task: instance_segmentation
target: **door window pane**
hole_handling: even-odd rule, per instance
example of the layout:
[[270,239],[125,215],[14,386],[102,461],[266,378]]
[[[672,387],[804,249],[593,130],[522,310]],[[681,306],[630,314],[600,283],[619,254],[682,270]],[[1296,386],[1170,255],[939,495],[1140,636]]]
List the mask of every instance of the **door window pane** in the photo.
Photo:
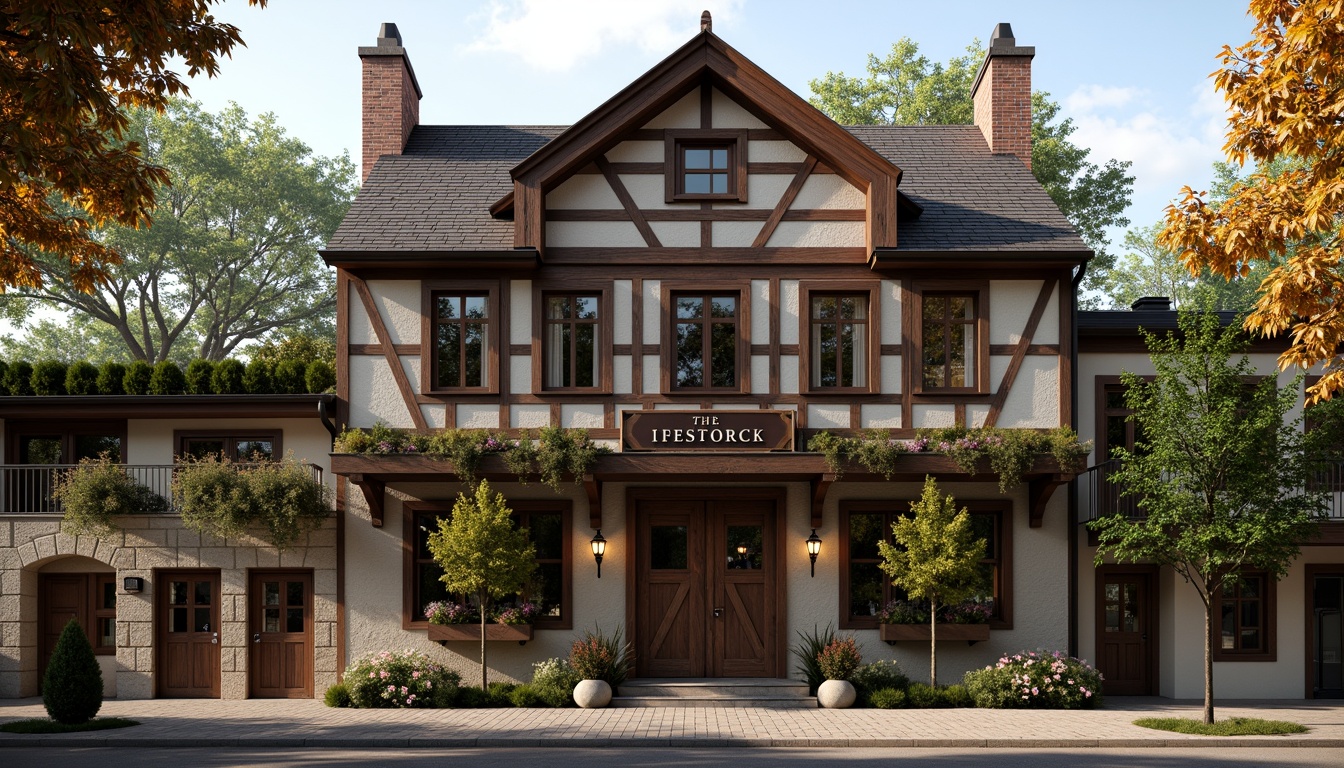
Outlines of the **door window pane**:
[[729,569],[762,569],[763,557],[763,528],[759,526],[729,526],[727,530],[727,561]]
[[280,632],[280,608],[266,608],[263,612],[263,631],[269,633]]
[[280,604],[280,595],[279,582],[263,582],[263,599],[264,605],[271,606]]
[[212,604],[211,595],[211,582],[207,581],[199,581],[195,583],[195,605],[208,605]]
[[206,632],[210,631],[211,610],[208,608],[194,608],[194,618],[193,631],[202,632]]
[[102,618],[98,620],[98,640],[97,645],[104,648],[115,647],[115,619],[109,618]]
[[304,632],[304,610],[301,608],[286,608],[286,632]]
[[20,464],[62,464],[62,438],[54,436],[52,437],[23,437],[20,443]]
[[172,633],[182,633],[188,631],[188,609],[184,607],[180,608],[173,608],[169,610],[169,626],[168,631]]
[[174,581],[170,583],[169,594],[169,603],[173,605],[185,605],[187,602],[188,588],[188,583],[184,581]]
[[115,582],[103,582],[101,586],[100,605],[101,609],[115,610],[116,606],[116,586]]
[[286,604],[289,606],[303,606],[305,602],[304,595],[305,590],[303,581],[291,581],[286,583]]
[[655,570],[678,570],[687,568],[687,536],[688,530],[686,526],[651,526],[651,568]]

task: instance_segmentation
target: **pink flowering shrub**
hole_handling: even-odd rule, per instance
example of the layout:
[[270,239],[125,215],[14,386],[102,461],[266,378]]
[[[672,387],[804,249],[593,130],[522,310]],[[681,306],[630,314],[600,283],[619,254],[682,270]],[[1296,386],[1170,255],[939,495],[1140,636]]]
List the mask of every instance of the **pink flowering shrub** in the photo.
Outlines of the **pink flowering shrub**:
[[408,650],[400,653],[386,651],[361,657],[347,669],[343,681],[350,694],[351,706],[363,708],[422,708],[452,706],[461,677],[420,652]]
[[535,603],[524,601],[515,605],[505,606],[494,613],[493,618],[497,623],[511,626],[531,624],[536,616],[540,615],[541,607]]
[[1002,657],[995,664],[966,673],[965,684],[977,707],[988,708],[1090,709],[1100,706],[1102,674],[1086,662],[1058,651],[1050,652],[1037,650]]

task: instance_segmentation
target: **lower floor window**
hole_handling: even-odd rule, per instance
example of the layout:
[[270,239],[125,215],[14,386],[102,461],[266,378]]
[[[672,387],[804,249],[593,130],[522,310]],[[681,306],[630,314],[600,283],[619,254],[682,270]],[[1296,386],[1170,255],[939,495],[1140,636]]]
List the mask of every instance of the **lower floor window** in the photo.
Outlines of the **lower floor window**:
[[1235,584],[1226,585],[1213,595],[1214,637],[1215,659],[1221,656],[1228,660],[1272,654],[1271,639],[1273,632],[1272,618],[1274,581],[1267,572],[1242,573]]
[[[842,573],[840,603],[841,609],[840,626],[846,629],[875,628],[879,625],[878,615],[891,601],[908,599],[904,591],[894,585],[880,567],[879,541],[892,542],[892,524],[900,517],[909,514],[910,501],[841,502],[841,549]],[[985,557],[981,560],[982,588],[975,598],[992,606],[991,622],[1002,625],[1011,622],[1008,558],[1010,554],[1011,515],[1008,505],[992,502],[969,502],[964,505],[970,513],[975,537],[986,541]]]
[[[510,503],[516,523],[527,530],[536,551],[537,567],[531,583],[525,588],[522,599],[537,604],[541,611],[534,620],[534,625],[568,629],[572,618],[570,612],[570,503],[517,501]],[[439,601],[466,603],[469,596],[449,595],[441,579],[443,570],[433,558],[428,547],[429,535],[438,530],[438,520],[451,516],[451,509],[439,506],[412,509],[408,516],[411,557],[408,566],[409,609],[408,624],[425,624],[424,611],[429,603]]]

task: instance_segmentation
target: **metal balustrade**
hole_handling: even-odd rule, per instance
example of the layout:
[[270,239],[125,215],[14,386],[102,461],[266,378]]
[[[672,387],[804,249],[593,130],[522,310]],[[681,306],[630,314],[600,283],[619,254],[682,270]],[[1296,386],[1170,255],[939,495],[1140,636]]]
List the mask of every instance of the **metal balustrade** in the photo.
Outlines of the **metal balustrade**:
[[[1126,494],[1122,485],[1111,478],[1119,471],[1121,464],[1118,459],[1113,459],[1089,468],[1077,478],[1080,509],[1079,522],[1086,523],[1104,516],[1123,515],[1130,519],[1141,519],[1145,514],[1138,506],[1138,495]],[[1344,458],[1321,459],[1306,490],[1324,492],[1327,503],[1327,516],[1332,521],[1344,521]]]
[[[53,491],[67,471],[78,469],[80,465],[64,464],[51,464],[45,465],[29,464],[25,465],[0,465],[0,514],[62,514],[61,504],[53,497]],[[137,483],[164,500],[163,510],[145,509],[144,513],[177,514],[172,499],[172,484],[174,473],[181,465],[120,465],[123,470]],[[323,482],[323,468],[313,464],[303,463],[318,483]],[[262,466],[255,463],[240,463],[231,465],[242,469]]]

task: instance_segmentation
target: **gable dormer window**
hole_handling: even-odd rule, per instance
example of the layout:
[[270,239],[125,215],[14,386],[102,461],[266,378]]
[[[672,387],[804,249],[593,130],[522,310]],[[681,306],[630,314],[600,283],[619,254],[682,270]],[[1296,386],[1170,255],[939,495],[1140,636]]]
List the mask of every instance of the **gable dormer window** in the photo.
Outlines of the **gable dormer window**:
[[747,132],[743,130],[703,129],[705,130],[666,131],[666,201],[719,201],[746,202],[746,182]]

